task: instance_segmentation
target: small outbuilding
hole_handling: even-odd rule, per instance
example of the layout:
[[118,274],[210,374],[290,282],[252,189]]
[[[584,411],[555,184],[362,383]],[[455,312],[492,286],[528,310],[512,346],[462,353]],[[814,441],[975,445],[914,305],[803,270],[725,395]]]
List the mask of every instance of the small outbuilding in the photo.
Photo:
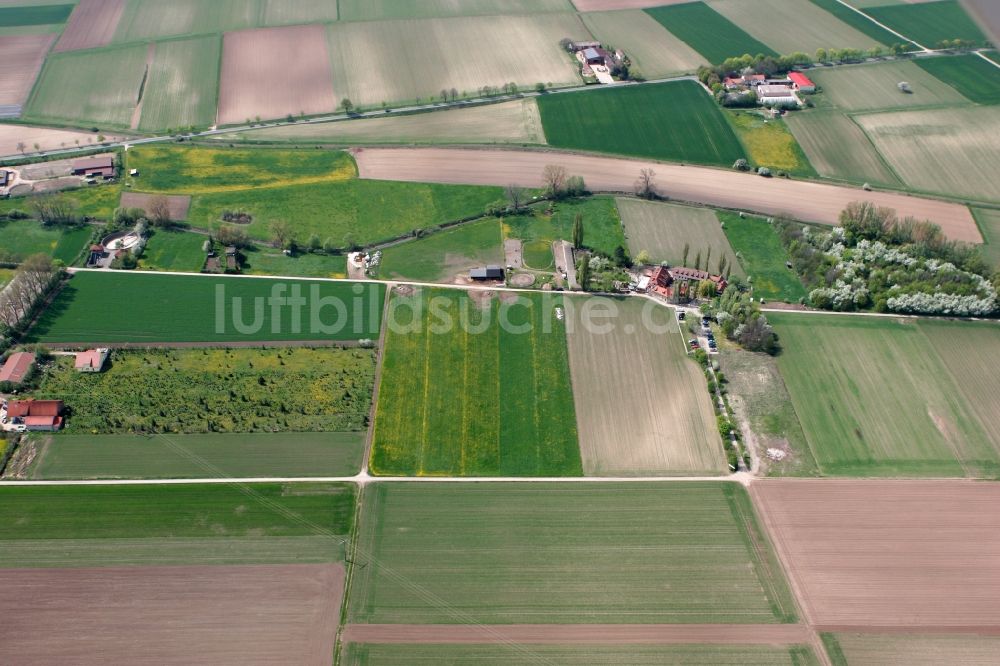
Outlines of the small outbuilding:
[[79,372],[97,373],[102,371],[109,355],[110,350],[106,348],[99,348],[78,353],[75,358],[75,369]]
[[504,269],[499,266],[488,266],[483,268],[478,268],[470,270],[470,279],[478,281],[503,280],[505,275]]
[[10,355],[10,356],[0,369],[0,383],[7,382],[16,385],[24,381],[30,372],[35,362],[35,354],[31,352],[18,352]]
[[5,187],[11,182],[12,178],[12,173],[6,170],[0,169],[0,187]]
[[792,83],[794,88],[799,91],[805,93],[813,93],[816,89],[815,83],[804,74],[800,72],[791,72],[788,76]]

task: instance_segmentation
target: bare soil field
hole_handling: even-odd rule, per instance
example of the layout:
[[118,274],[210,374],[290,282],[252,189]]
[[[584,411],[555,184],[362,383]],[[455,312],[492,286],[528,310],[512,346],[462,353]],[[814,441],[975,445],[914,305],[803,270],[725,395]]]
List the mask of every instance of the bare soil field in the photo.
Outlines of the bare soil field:
[[[545,144],[545,139],[537,104],[533,98],[502,103],[406,115],[391,115],[379,118],[367,118],[342,122],[286,125],[238,134],[238,138],[250,141],[303,141],[362,144],[453,143],[526,143]],[[232,141],[235,135],[229,134],[216,137],[221,141]]]
[[[240,123],[249,118],[277,118],[287,115],[312,114],[333,111],[338,103],[334,95],[331,62],[328,54],[325,27],[318,25],[289,27],[257,29],[227,33],[224,37],[218,117],[219,124]],[[297,63],[291,68],[288,63]]]
[[70,16],[69,21],[55,48],[56,51],[64,51],[99,47],[110,44],[125,8],[126,0],[81,0]]
[[342,641],[360,643],[406,643],[410,644],[431,643],[476,644],[516,642],[534,644],[621,644],[625,645],[682,644],[738,644],[746,645],[807,644],[810,640],[810,631],[803,625],[792,624],[778,625],[690,624],[672,625],[638,625],[632,624],[596,625],[419,625],[397,624],[351,624],[344,627]]
[[55,37],[51,34],[40,35],[0,36],[0,61],[3,65],[0,69],[0,105],[22,105],[26,100]]
[[[13,156],[21,154],[17,147],[19,143],[23,143],[28,154],[34,151],[36,143],[42,151],[76,147],[78,140],[81,147],[96,143],[98,134],[94,133],[18,125],[2,123],[0,127],[0,156]],[[116,142],[125,138],[117,135],[104,135],[108,141]]]
[[4,645],[5,663],[13,665],[62,663],[87,664],[123,663],[153,665],[203,663],[277,664],[331,664],[345,573],[341,565],[254,565],[236,566],[136,567],[64,569],[0,569],[0,584],[4,590],[0,606],[5,621],[0,626],[0,644]]
[[986,165],[996,164],[996,157],[1000,152],[1000,114],[996,107],[976,107],[885,113],[856,116],[856,120],[864,129],[882,155],[909,186],[920,190],[960,196],[982,201],[1000,202],[1000,180],[996,169]]
[[672,199],[770,214],[786,214],[800,220],[825,224],[836,224],[840,212],[852,201],[864,200],[896,209],[900,215],[933,220],[951,239],[980,243],[983,239],[968,208],[959,204],[889,192],[865,192],[858,188],[776,178],[772,179],[726,170],[549,151],[424,148],[376,148],[355,151],[361,178],[404,181],[503,185],[511,183],[527,187],[542,187],[542,172],[547,164],[564,165],[571,174],[583,176],[589,189],[596,191],[631,192],[642,168],[654,169],[661,191]]
[[[698,366],[685,355],[685,345],[674,320],[674,311],[651,301],[642,299],[574,301],[567,301],[567,337],[583,468],[586,475],[693,474],[722,474],[726,469],[721,439],[718,433],[711,401]],[[598,302],[617,311],[612,332],[603,334],[586,326],[583,316]]]
[[131,192],[123,192],[121,199],[121,207],[134,208],[142,208],[148,212],[150,206],[154,200],[162,196],[167,202],[171,220],[179,221],[186,220],[191,201],[191,197],[186,195],[160,195],[146,194]]
[[1000,628],[1000,597],[995,592],[1000,581],[1000,514],[995,509],[1000,501],[1000,484],[959,481],[882,481],[769,479],[754,482],[749,489],[800,599],[806,619],[822,631],[847,628],[916,627],[922,628],[985,627]]
[[378,106],[382,103],[439,99],[442,90],[454,89],[460,94],[475,94],[483,86],[501,87],[510,81],[528,89],[539,82],[555,86],[581,83],[579,69],[559,45],[561,38],[590,39],[590,33],[575,13],[557,13],[397,20],[331,24],[329,28],[329,39],[336,92],[340,98],[348,98],[356,105]]
[[584,22],[598,40],[625,50],[634,65],[633,69],[649,78],[696,72],[698,66],[709,63],[699,53],[668,31],[646,12],[637,9],[629,11],[599,12],[582,15]]
[[678,4],[682,4],[693,0],[573,0],[573,3],[579,11],[584,12],[611,10],[635,9]]

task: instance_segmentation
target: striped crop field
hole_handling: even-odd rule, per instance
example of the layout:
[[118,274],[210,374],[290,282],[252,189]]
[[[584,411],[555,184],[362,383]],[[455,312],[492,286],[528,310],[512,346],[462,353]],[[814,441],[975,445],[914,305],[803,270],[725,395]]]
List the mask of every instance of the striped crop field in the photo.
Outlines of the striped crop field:
[[759,41],[704,2],[687,3],[657,7],[646,10],[654,19],[700,54],[711,63],[718,64],[727,58],[750,54],[778,55],[770,47]]
[[562,297],[538,294],[522,295],[513,300],[484,294],[421,288],[414,293],[392,294],[374,432],[371,465],[373,473],[386,475],[543,476],[580,475],[581,469],[564,322],[557,318],[556,309],[562,306]]

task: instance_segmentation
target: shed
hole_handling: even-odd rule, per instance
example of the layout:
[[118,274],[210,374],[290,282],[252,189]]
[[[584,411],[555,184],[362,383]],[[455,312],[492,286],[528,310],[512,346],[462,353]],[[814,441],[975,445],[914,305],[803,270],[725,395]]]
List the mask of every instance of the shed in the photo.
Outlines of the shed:
[[110,178],[114,176],[114,168],[113,157],[111,155],[80,159],[72,161],[72,171],[73,175],[86,176],[97,176],[105,178]]
[[11,180],[11,172],[6,170],[0,169],[0,187],[7,186]]
[[584,57],[588,65],[605,65],[605,58],[597,48],[589,47],[583,50]]
[[30,352],[18,352],[11,355],[0,369],[0,382],[9,382],[13,384],[19,384],[23,381],[30,371],[35,361],[35,354]]
[[806,93],[810,93],[815,92],[816,88],[815,84],[804,74],[800,72],[791,72],[788,76],[795,88],[800,91]]
[[478,268],[470,270],[470,279],[479,281],[496,280],[503,280],[505,273],[503,268],[499,266],[488,266],[483,268]]
[[75,369],[79,372],[100,372],[103,368],[109,355],[110,350],[106,348],[99,348],[77,353],[75,360]]

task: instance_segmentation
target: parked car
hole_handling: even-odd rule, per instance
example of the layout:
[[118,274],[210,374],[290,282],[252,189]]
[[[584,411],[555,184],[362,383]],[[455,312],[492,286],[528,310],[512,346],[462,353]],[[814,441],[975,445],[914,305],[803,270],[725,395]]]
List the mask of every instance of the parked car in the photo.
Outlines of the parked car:
[[686,317],[686,314],[683,310],[678,312],[678,320],[681,321],[685,321]]
[[689,340],[689,345],[692,350],[696,350],[699,348],[699,344],[697,339],[693,339]]

